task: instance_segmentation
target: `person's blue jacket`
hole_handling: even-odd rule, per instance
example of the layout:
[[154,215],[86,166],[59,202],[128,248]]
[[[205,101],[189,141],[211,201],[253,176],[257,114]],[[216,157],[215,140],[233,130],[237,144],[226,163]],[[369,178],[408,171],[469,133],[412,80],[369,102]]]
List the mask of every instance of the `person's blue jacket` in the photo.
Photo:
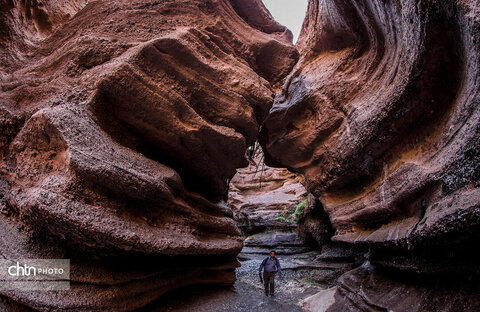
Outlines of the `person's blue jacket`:
[[266,258],[262,261],[262,262],[259,269],[259,273],[260,271],[261,273],[263,268],[265,271],[266,272],[277,272],[277,270],[280,275],[281,273],[281,268],[279,260],[276,257],[272,260],[270,256]]

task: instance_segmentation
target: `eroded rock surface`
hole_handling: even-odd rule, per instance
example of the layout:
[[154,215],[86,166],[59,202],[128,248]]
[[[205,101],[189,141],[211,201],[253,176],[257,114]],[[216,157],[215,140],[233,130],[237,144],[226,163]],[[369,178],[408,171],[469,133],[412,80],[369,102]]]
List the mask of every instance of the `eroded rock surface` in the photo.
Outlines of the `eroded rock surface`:
[[453,281],[447,278],[441,281],[427,277],[421,279],[403,274],[399,275],[391,272],[380,272],[370,265],[366,264],[344,274],[338,279],[337,286],[323,290],[314,295],[303,300],[302,304],[306,311],[324,312],[343,311],[359,312],[364,311],[380,312],[385,311],[469,311],[474,310],[480,302],[478,295],[478,288],[457,280]]
[[[256,266],[267,248],[277,248],[279,241],[292,246],[283,249],[285,257],[294,249],[291,270],[308,263],[308,277],[317,264],[321,270],[316,279],[329,288],[304,304],[312,311],[463,310],[478,306],[478,288],[473,287],[479,274],[480,184],[480,4],[478,0],[399,1],[311,0],[296,52],[291,43],[291,33],[273,20],[259,0],[90,1],[78,0],[21,1],[11,0],[0,2],[0,255],[4,258],[72,258],[72,288],[67,295],[51,292],[36,293],[1,290],[0,306],[20,310],[19,304],[38,310],[119,311],[142,307],[171,289],[190,284],[233,284],[243,238],[226,203],[229,182],[238,168],[249,165],[244,152],[260,137],[267,165],[303,174],[310,196],[308,208],[300,220],[300,230],[324,248],[314,256],[297,257],[304,245],[290,234],[266,242],[265,237],[252,240],[243,257]],[[249,213],[240,219],[245,227],[275,227],[279,212],[305,194],[298,186],[298,175],[270,168],[266,178],[268,190],[257,191],[258,179],[250,166],[232,181],[231,205]],[[366,265],[344,273],[364,259]],[[280,93],[273,95],[287,77]],[[433,282],[420,285],[419,279]]]
[[408,249],[431,243],[446,244],[462,236],[476,235],[479,223],[480,203],[480,143],[479,66],[480,62],[479,33],[479,1],[333,1],[311,0],[298,45],[301,58],[279,94],[262,129],[262,138],[267,164],[285,167],[304,174],[309,191],[319,198],[335,230],[334,240]]
[[[279,93],[261,131],[261,139],[267,165],[285,167],[305,175],[307,189],[319,200],[317,208],[310,207],[301,225],[304,235],[313,238],[321,245],[329,240],[322,230],[330,221],[334,232],[332,242],[343,242],[357,249],[356,255],[372,264],[347,273],[337,281],[335,287],[320,293],[304,305],[309,311],[427,311],[434,310],[455,311],[475,309],[478,292],[479,254],[474,246],[478,242],[480,223],[480,44],[480,3],[476,1],[344,1],[310,0],[306,19],[297,46],[302,56]],[[393,274],[381,274],[387,267]],[[412,274],[402,280],[402,274]],[[471,287],[466,294],[464,287]],[[428,279],[430,284],[421,284]]]
[[307,192],[303,184],[304,182],[303,176],[290,172],[283,168],[273,168],[265,165],[260,148],[256,150],[251,150],[252,156],[248,167],[238,169],[229,186],[228,197],[228,205],[232,208],[235,220],[244,234],[248,235],[264,231],[280,229],[289,229],[294,230],[297,226],[297,217],[294,215],[298,205],[307,198]]
[[52,292],[20,292],[1,290],[2,295],[37,310],[120,311],[141,307],[169,290],[186,285],[200,283],[232,284],[235,279],[236,255],[242,247],[241,235],[224,200],[228,183],[238,167],[246,166],[245,150],[257,140],[258,130],[272,103],[274,86],[286,76],[299,56],[292,44],[290,31],[275,22],[259,1],[78,1],[4,1],[0,6],[0,89],[0,237],[0,255],[5,258],[71,258],[71,289],[66,296]]

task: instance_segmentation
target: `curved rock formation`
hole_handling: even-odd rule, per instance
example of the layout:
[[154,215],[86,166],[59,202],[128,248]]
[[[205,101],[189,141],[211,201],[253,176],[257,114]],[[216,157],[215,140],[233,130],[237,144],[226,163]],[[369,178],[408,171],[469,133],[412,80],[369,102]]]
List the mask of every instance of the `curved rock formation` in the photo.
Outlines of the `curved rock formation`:
[[[124,311],[141,307],[171,289],[195,283],[231,284],[235,280],[236,255],[242,247],[242,240],[230,210],[223,201],[230,180],[237,168],[246,165],[245,150],[256,141],[260,124],[266,116],[273,101],[273,86],[286,76],[298,58],[288,30],[275,22],[259,1],[92,1],[8,1],[0,5],[0,80],[0,237],[0,255],[4,258],[71,258],[71,289],[67,296],[54,292],[20,292],[0,290],[0,294],[40,311],[74,310],[79,311]],[[254,18],[247,12],[258,12]]]
[[319,199],[319,209],[309,209],[301,224],[304,234],[314,238],[322,245],[325,241],[323,216],[326,211],[335,232],[332,241],[354,250],[358,259],[369,260],[364,266],[346,273],[337,281],[336,286],[304,301],[308,311],[423,311],[438,310],[453,311],[468,310],[478,305],[479,254],[476,247],[480,231],[480,47],[480,4],[477,0],[463,1],[339,1],[310,0],[307,15],[298,44],[300,59],[279,93],[261,131],[261,139],[267,165],[284,167],[305,175],[308,190]]
[[[477,237],[480,223],[480,128],[479,79],[480,49],[479,45],[480,5],[478,1],[337,1],[311,0],[298,45],[301,58],[279,93],[263,126],[261,136],[267,164],[285,167],[305,175],[309,191],[319,198],[336,231],[332,240],[407,249],[425,246],[443,248],[451,243],[458,247],[463,239]],[[404,259],[397,258],[391,265],[398,266]],[[412,264],[414,270],[423,269]]]
[[[322,244],[330,240],[330,224],[335,233],[323,257],[343,260],[342,247],[351,248],[348,258],[371,261],[339,278],[337,286],[311,300],[312,310],[325,311],[400,309],[409,302],[411,310],[448,309],[477,306],[479,289],[455,285],[418,285],[418,273],[430,273],[434,283],[441,272],[456,282],[478,277],[480,254],[476,252],[480,226],[480,4],[478,0],[363,0],[310,0],[307,16],[296,50],[291,43],[292,33],[274,21],[259,0],[176,0],[168,1],[7,0],[0,3],[0,258],[71,258],[72,287],[67,296],[60,292],[16,292],[0,288],[0,307],[22,310],[19,304],[41,311],[120,311],[140,308],[173,288],[198,283],[232,284],[243,240],[226,203],[229,182],[238,168],[249,165],[244,152],[260,137],[266,164],[304,174],[311,201],[299,225],[304,234]],[[232,204],[242,206],[241,193],[253,187],[239,178],[232,183]],[[461,298],[462,304],[443,306],[442,301]],[[278,184],[275,170],[271,168],[272,192]],[[289,178],[295,175],[282,171],[281,176]],[[252,175],[251,167],[242,173]]]

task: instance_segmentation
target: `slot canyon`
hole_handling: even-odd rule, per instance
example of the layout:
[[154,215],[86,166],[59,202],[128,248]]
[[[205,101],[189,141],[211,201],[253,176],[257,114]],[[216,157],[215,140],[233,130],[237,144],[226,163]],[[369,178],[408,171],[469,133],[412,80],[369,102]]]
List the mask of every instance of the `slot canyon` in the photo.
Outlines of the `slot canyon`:
[[[292,32],[276,21],[260,0],[1,0],[0,13],[0,259],[69,259],[69,290],[22,290],[7,287],[0,271],[0,311],[313,311],[476,311],[480,305],[480,15],[480,0],[310,0],[299,38],[294,45]],[[265,298],[257,269],[270,250],[276,251],[284,272],[275,298]]]

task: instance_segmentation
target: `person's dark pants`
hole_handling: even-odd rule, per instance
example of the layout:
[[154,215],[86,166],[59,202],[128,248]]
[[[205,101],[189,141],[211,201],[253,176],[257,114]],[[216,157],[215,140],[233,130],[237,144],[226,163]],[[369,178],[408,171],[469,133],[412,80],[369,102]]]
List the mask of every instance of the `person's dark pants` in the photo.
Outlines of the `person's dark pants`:
[[265,291],[265,294],[268,295],[268,294],[273,295],[274,293],[274,281],[276,272],[268,272],[264,271],[263,275]]

